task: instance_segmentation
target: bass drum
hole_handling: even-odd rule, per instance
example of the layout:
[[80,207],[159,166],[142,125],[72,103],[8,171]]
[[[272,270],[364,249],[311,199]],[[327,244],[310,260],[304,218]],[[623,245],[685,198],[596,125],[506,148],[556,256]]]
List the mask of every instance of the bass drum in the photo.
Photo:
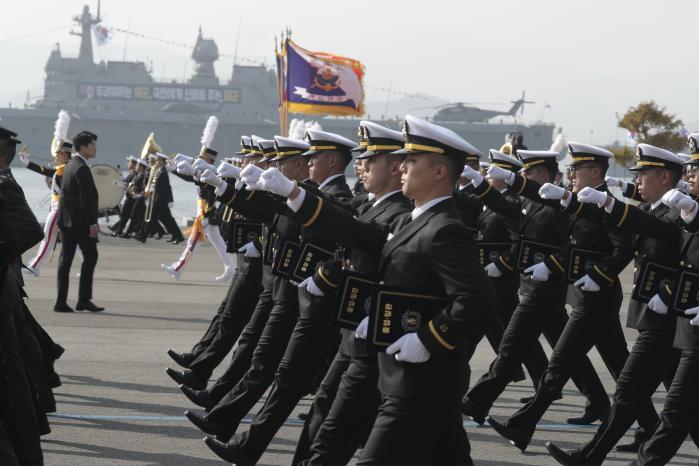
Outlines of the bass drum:
[[106,164],[95,164],[90,167],[98,194],[98,209],[113,209],[117,207],[123,197],[125,190],[122,179],[122,175],[120,171],[114,167]]

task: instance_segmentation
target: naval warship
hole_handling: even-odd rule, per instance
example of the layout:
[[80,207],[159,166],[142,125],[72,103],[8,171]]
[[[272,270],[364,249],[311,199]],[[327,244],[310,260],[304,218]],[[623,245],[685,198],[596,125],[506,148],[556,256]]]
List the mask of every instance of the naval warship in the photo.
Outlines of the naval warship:
[[[43,97],[22,108],[0,108],[0,118],[4,125],[16,131],[32,153],[38,156],[49,145],[56,115],[63,108],[72,114],[71,131],[88,130],[98,134],[98,162],[116,165],[122,164],[126,155],[139,153],[148,133],[154,132],[156,141],[168,153],[198,154],[200,136],[208,115],[216,115],[220,122],[214,146],[223,157],[233,154],[239,147],[240,136],[253,134],[270,138],[279,132],[278,95],[276,71],[264,65],[233,65],[230,79],[223,81],[216,76],[214,64],[219,57],[218,44],[212,39],[203,37],[200,29],[191,57],[194,62],[193,74],[184,82],[155,80],[143,61],[94,61],[92,28],[101,21],[99,12],[94,16],[86,4],[81,14],[73,18],[79,28],[80,48],[77,56],[64,56],[58,43],[51,52],[46,64]],[[521,134],[529,148],[548,148],[552,142],[554,125],[549,123],[524,124],[488,122],[495,115],[513,115],[512,111],[498,112],[458,104],[434,113],[432,120],[451,129],[483,151],[501,146],[509,134]],[[317,120],[324,129],[355,140],[359,121],[355,118],[293,115],[289,117]],[[401,120],[374,120],[386,126],[399,129]],[[522,100],[513,102],[515,111],[525,103],[523,94]]]

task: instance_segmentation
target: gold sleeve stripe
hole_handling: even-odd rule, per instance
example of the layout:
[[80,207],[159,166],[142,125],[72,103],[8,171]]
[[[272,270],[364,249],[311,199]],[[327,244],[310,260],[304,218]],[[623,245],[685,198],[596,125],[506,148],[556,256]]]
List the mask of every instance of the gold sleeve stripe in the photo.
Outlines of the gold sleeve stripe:
[[554,263],[561,271],[561,272],[565,271],[564,267],[562,266],[553,254],[551,254],[550,257]]
[[614,283],[614,280],[603,272],[602,271],[596,264],[593,268],[604,278],[612,284]]
[[574,214],[575,215],[577,216],[580,213],[583,208],[584,204],[580,202],[579,201],[579,205],[577,209]]
[[515,270],[514,269],[508,265],[502,257],[503,256],[499,256],[499,258],[498,258],[502,265],[511,272]]
[[245,200],[248,201],[252,198],[256,191],[251,191],[249,195],[247,196]]
[[665,288],[669,295],[672,295],[672,292],[669,286],[669,284],[668,286],[666,283]]
[[448,343],[436,330],[434,326],[433,321],[429,321],[428,326],[430,330],[430,331],[437,341],[448,350],[454,350],[456,347]]
[[620,227],[624,222],[628,214],[629,206],[628,204],[624,204],[624,212],[620,220],[617,224],[616,227]]
[[325,275],[322,268],[318,269],[318,274],[323,281],[328,285],[333,288],[337,288],[338,286],[337,284],[333,284]]
[[637,185],[636,183],[632,183],[633,187],[633,190],[631,194],[630,198],[634,198],[636,194],[637,189]]
[[226,203],[228,206],[232,206],[233,202],[236,200],[238,192],[236,191],[235,190],[233,197]]
[[323,205],[323,199],[319,197],[318,199],[318,203],[315,210],[314,214],[312,216],[306,223],[302,224],[302,227],[306,228],[313,224],[317,219],[319,215]]
[[526,185],[527,178],[526,177],[522,177],[522,185],[518,192],[515,194],[519,194],[518,195],[522,193]]
[[488,182],[488,186],[486,190],[482,193],[477,196],[480,198],[481,198],[485,196],[492,188],[492,184],[491,186]]

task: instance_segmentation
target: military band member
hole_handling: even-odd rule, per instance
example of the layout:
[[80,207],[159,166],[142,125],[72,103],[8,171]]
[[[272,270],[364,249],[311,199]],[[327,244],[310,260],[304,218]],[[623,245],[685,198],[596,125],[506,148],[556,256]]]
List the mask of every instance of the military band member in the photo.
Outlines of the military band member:
[[[612,153],[601,148],[570,142],[572,193],[550,183],[541,186],[529,179],[521,195],[537,202],[554,207],[562,206],[569,217],[570,242],[550,258],[554,265],[563,265],[563,270],[557,267],[549,270],[553,278],[559,276],[560,287],[570,282],[568,303],[574,308],[554,349],[547,369],[538,386],[535,398],[512,416],[503,424],[495,420],[489,421],[499,433],[512,441],[520,449],[525,450],[540,419],[555,399],[559,398],[562,390],[578,360],[595,345],[614,380],[618,379],[629,353],[619,319],[619,313],[623,297],[619,275],[633,257],[630,235],[602,223],[602,212],[598,209],[578,203],[573,194],[587,187],[607,192],[604,178]],[[573,277],[569,278],[578,260],[583,263]],[[585,419],[580,422],[587,424],[590,419]]]
[[[578,193],[577,200],[585,204],[595,205],[605,211],[605,221],[616,228],[633,233],[635,246],[634,269],[634,293],[629,304],[627,326],[637,330],[638,334],[632,350],[618,378],[612,408],[609,416],[598,429],[593,439],[581,448],[565,451],[552,443],[547,444],[548,452],[561,464],[592,465],[601,465],[608,454],[637,418],[642,426],[655,425],[658,418],[650,398],[661,382],[665,381],[667,388],[677,366],[678,356],[672,345],[675,332],[675,320],[655,313],[650,307],[656,304],[643,299],[637,292],[644,292],[647,284],[643,281],[646,268],[654,264],[674,270],[678,269],[680,252],[677,246],[680,242],[680,231],[677,227],[679,212],[662,203],[663,195],[676,186],[682,172],[682,160],[669,151],[646,144],[639,144],[637,148],[637,161],[632,171],[638,172],[638,189],[645,202],[637,207],[618,201],[604,192],[588,187]],[[641,443],[652,433],[638,428],[633,444],[624,449],[628,451],[636,451]],[[653,274],[658,274],[659,267],[655,266]]]
[[[545,357],[533,358],[539,335],[543,333],[551,347],[555,347],[568,319],[565,308],[566,289],[561,280],[551,279],[552,269],[564,269],[554,257],[545,257],[544,252],[534,252],[536,248],[544,248],[549,251],[559,250],[568,240],[568,221],[560,208],[542,204],[526,198],[515,200],[508,199],[481,178],[479,174],[472,173],[472,182],[476,188],[474,192],[492,209],[518,222],[518,226],[522,241],[519,249],[528,248],[532,253],[526,256],[519,254],[528,263],[512,264],[512,268],[519,268],[522,272],[519,292],[521,299],[508,324],[497,355],[488,372],[469,390],[461,406],[462,412],[470,416],[479,424],[483,424],[493,404],[512,379],[513,374],[521,365],[525,356],[530,356],[530,364],[537,374],[543,375],[548,363]],[[511,193],[521,195],[531,181],[537,184],[551,183],[558,169],[557,159],[558,151],[529,151],[520,149],[518,153],[523,163],[522,176],[494,165],[489,170],[489,177],[507,181]],[[599,418],[607,413],[609,401],[597,373],[586,355],[580,359],[572,374],[572,380],[588,401],[585,411]],[[535,379],[538,383],[540,376]]]
[[[171,235],[168,242],[175,244],[182,242],[184,238],[180,229],[173,217],[170,209],[170,205],[174,200],[173,196],[166,164],[168,156],[161,153],[156,153],[149,156],[153,161],[153,165],[150,170],[154,170],[152,191],[145,194],[149,202],[153,203],[151,222],[162,224],[166,231]],[[147,231],[142,232],[147,235]]]
[[132,193],[129,188],[132,181],[137,174],[138,158],[132,155],[126,156],[127,164],[127,173],[122,178],[123,186],[126,188],[124,194],[124,199],[119,210],[119,220],[113,225],[108,227],[112,232],[111,236],[116,237],[122,236],[132,212],[135,200]]
[[128,219],[128,226],[125,226],[126,230],[119,236],[127,239],[139,235],[143,228],[146,205],[146,200],[144,194],[145,188],[147,181],[149,164],[147,160],[143,159],[137,159],[137,164],[135,168],[135,174],[126,189],[131,195],[134,201]]

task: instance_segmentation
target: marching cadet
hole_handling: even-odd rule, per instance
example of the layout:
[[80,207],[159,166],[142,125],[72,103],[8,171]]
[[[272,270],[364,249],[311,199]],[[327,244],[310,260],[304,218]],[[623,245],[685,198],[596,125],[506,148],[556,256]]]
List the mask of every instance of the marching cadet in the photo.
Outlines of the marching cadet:
[[[345,209],[277,174],[266,175],[265,185],[274,193],[288,197],[287,203],[302,223],[330,233],[346,246],[363,248],[370,254],[380,255],[377,278],[384,286],[397,287],[410,293],[444,298],[445,308],[433,304],[434,318],[413,328],[421,319],[411,315],[409,328],[418,332],[407,333],[393,342],[379,358],[379,387],[384,397],[378,416],[363,450],[359,464],[384,464],[418,465],[430,460],[434,464],[471,464],[469,445],[458,410],[458,399],[466,384],[464,342],[479,325],[479,319],[490,301],[485,275],[479,266],[474,244],[470,241],[452,201],[453,189],[471,146],[453,132],[408,115],[405,123],[406,147],[395,153],[407,156],[402,165],[403,194],[415,201],[415,209],[402,217],[393,234],[383,225],[358,221]],[[223,459],[238,458],[236,444],[224,444],[208,437],[208,445]],[[251,461],[243,457],[241,464],[253,464],[256,459]],[[405,438],[420,438],[419,442],[405,442]]]
[[[548,269],[552,281],[559,276],[559,287],[569,283],[569,301],[573,309],[562,333],[555,346],[548,366],[538,386],[535,398],[512,416],[503,424],[493,419],[488,421],[498,432],[514,443],[517,448],[525,450],[536,428],[537,423],[553,402],[560,397],[562,390],[578,360],[595,346],[614,379],[618,379],[629,353],[619,319],[619,314],[623,296],[618,276],[632,258],[631,235],[602,224],[602,213],[599,209],[576,202],[574,194],[587,187],[607,192],[604,178],[612,152],[597,147],[575,143],[568,144],[572,160],[570,170],[573,193],[551,183],[542,186],[529,179],[522,191],[523,196],[541,204],[557,207],[562,205],[569,218],[570,241],[560,250],[548,257],[555,267]],[[493,169],[492,177],[502,175]],[[643,426],[652,428],[652,424]]]
[[[298,258],[289,278],[298,284],[297,298],[299,307],[298,319],[289,339],[288,344],[274,376],[276,382],[263,408],[247,432],[235,436],[227,446],[232,446],[227,455],[239,458],[236,462],[257,461],[278,430],[301,398],[312,390],[312,384],[327,357],[333,357],[338,345],[337,330],[331,326],[329,308],[334,304],[337,285],[331,271],[321,267],[314,273],[316,263],[332,258],[337,245],[334,239],[324,234],[304,227],[301,231]],[[349,200],[353,197],[344,177],[344,172],[351,160],[351,150],[355,145],[352,141],[333,133],[308,129],[306,136],[311,147],[303,155],[308,161],[310,180],[318,184],[317,192],[331,203],[344,206],[350,212]],[[262,170],[250,165],[242,174],[244,182],[258,184]],[[252,398],[244,402],[235,403],[235,412],[246,412],[253,407]],[[242,416],[235,416],[232,423],[234,428],[242,421]],[[213,409],[207,417],[212,418]],[[230,425],[230,418],[225,421]]]
[[[551,270],[563,268],[552,255],[568,242],[568,221],[559,207],[549,206],[524,198],[520,201],[509,200],[485,181],[474,169],[469,175],[476,188],[474,192],[490,208],[518,222],[518,229],[521,236],[519,260],[515,263],[506,265],[522,272],[519,292],[521,299],[508,324],[497,355],[488,372],[469,390],[462,403],[461,411],[474,419],[478,423],[482,425],[493,404],[512,379],[514,373],[521,365],[525,356],[529,357],[531,369],[539,375],[535,380],[538,384],[548,364],[544,355],[532,353],[542,332],[551,346],[555,347],[568,319],[565,308],[566,287],[557,279],[550,280]],[[551,183],[558,169],[556,158],[559,154],[554,151],[530,151],[519,149],[518,154],[523,163],[523,176],[493,164],[488,172],[490,178],[507,181],[511,193],[521,195],[529,183]],[[588,401],[582,420],[588,423],[606,415],[609,401],[599,378],[589,359],[584,355],[572,372],[572,380]],[[570,418],[569,423],[580,423],[580,418]]]
[[70,160],[73,147],[72,143],[66,139],[70,121],[70,115],[65,110],[61,110],[55,123],[55,128],[51,148],[55,163],[55,168],[40,165],[30,161],[30,155],[25,152],[20,152],[19,157],[21,162],[30,170],[51,178],[51,191],[50,210],[44,225],[44,238],[40,244],[36,255],[23,268],[35,276],[39,276],[42,265],[55,246],[58,235],[57,221],[60,189],[65,165]]
[[[233,222],[231,234],[228,239],[227,251],[237,254],[237,268],[228,291],[212,323],[212,329],[204,337],[208,340],[204,346],[201,341],[196,355],[186,362],[187,371],[182,372],[167,368],[167,374],[180,385],[183,391],[204,389],[213,371],[221,362],[233,347],[253,314],[262,288],[262,263],[259,240],[261,228],[255,213],[248,212],[249,218],[247,222],[245,216],[240,216]],[[247,163],[259,163],[266,158],[272,158],[277,154],[274,150],[274,141],[255,137]],[[225,182],[208,168],[200,177],[200,182],[209,184],[217,189],[224,187]],[[218,173],[231,177],[239,176],[241,170],[225,162],[219,168]],[[176,352],[170,356],[177,361]],[[222,202],[228,209],[233,207]]]
[[122,179],[123,185],[125,188],[124,198],[119,213],[119,220],[113,225],[108,227],[112,232],[111,236],[118,237],[122,235],[131,214],[135,200],[129,189],[131,182],[137,174],[138,159],[132,155],[126,156],[127,164],[127,173]]
[[[299,439],[292,464],[337,465],[346,465],[362,441],[366,439],[376,416],[381,397],[377,388],[378,376],[378,364],[376,352],[365,345],[367,321],[360,330],[357,326],[367,314],[360,303],[359,318],[341,329],[342,339],[338,352],[317,391]],[[358,157],[356,166],[360,166],[366,192],[372,194],[372,200],[363,195],[365,202],[358,207],[358,220],[382,225],[392,232],[398,219],[412,210],[412,205],[401,191],[401,164],[405,156],[391,153],[403,147],[403,134],[369,121],[363,121],[359,124],[366,135],[366,144],[360,144],[361,153]],[[378,256],[369,254],[361,249],[353,247],[344,266],[349,271],[365,277],[375,277],[378,266]],[[337,292],[341,296],[349,292],[353,282],[345,281],[344,275]],[[338,265],[329,265],[327,269],[336,270]]]
[[[635,248],[633,293],[628,307],[627,327],[636,329],[638,334],[632,350],[617,380],[613,403],[609,417],[603,421],[592,440],[579,449],[564,451],[550,441],[547,445],[548,452],[560,463],[567,465],[601,465],[607,455],[636,419],[647,419],[638,423],[644,426],[655,425],[658,419],[650,397],[663,380],[668,388],[679,359],[671,344],[675,333],[675,320],[655,313],[651,308],[661,303],[651,299],[673,279],[680,262],[679,255],[680,231],[677,227],[679,212],[663,204],[663,195],[676,186],[682,172],[682,160],[669,151],[646,144],[638,144],[636,165],[630,170],[638,172],[638,189],[645,202],[637,207],[618,201],[605,192],[587,186],[577,194],[577,201],[586,204],[595,204],[605,211],[605,221],[616,228],[633,233]],[[623,451],[637,451],[641,443],[653,433],[640,428],[636,432],[634,443],[624,447]],[[653,277],[650,282],[646,277]]]
[[206,168],[213,168],[211,164],[215,161],[218,152],[210,148],[218,126],[218,119],[212,115],[207,121],[201,140],[202,146],[199,156],[196,161],[190,162],[183,160],[177,164],[177,169],[174,173],[185,181],[192,182],[197,186],[198,198],[197,205],[198,213],[193,226],[185,248],[179,259],[170,265],[161,264],[162,268],[174,278],[179,280],[183,268],[191,257],[196,246],[203,236],[207,237],[224,264],[224,273],[214,279],[218,281],[229,281],[235,272],[235,258],[226,251],[226,245],[218,229],[218,220],[216,216],[214,188],[199,181],[199,177]]
[[699,406],[696,394],[699,392],[699,305],[696,298],[696,282],[690,278],[693,270],[699,267],[699,219],[697,215],[699,206],[693,198],[699,197],[699,178],[697,168],[699,164],[699,134],[691,134],[689,138],[693,154],[689,161],[685,163],[691,186],[690,197],[676,189],[670,191],[663,196],[663,203],[671,208],[680,209],[684,229],[680,243],[681,259],[680,263],[688,279],[680,278],[671,298],[673,302],[654,307],[653,311],[670,319],[677,319],[673,346],[680,350],[681,354],[678,366],[667,394],[658,425],[651,438],[644,442],[639,452],[636,465],[651,466],[667,464],[677,451],[688,434],[697,432],[697,419],[699,415]]

